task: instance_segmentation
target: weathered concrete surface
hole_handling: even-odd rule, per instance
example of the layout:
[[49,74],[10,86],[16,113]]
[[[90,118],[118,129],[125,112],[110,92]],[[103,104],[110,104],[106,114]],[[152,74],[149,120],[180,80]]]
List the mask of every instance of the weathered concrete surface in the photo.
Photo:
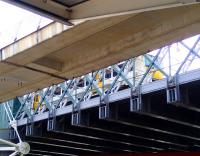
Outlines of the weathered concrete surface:
[[[27,46],[26,39],[23,44],[27,47],[20,46],[15,46],[20,48],[14,50],[17,54],[0,62],[0,100],[3,101],[50,85],[64,81],[64,78],[69,78],[78,76],[109,65],[116,63],[125,59],[143,54],[150,50],[152,50],[177,41],[200,33],[200,4],[180,7],[147,12],[123,16],[88,21],[67,30],[58,25],[57,32],[63,32],[61,33],[54,33],[54,37],[52,34],[52,29],[46,33],[50,36],[41,37],[47,40],[40,40],[41,42],[37,44],[35,42],[35,37],[27,40],[31,43]],[[2,50],[7,53],[11,50],[13,45],[9,46]],[[20,44],[20,41],[14,44],[16,45]]]
[[56,21],[70,25],[72,24],[71,22],[78,19],[87,19],[87,20],[103,18],[107,17],[111,17],[119,15],[125,15],[134,13],[138,13],[155,10],[175,7],[194,4],[200,2],[197,0],[122,0],[124,1],[118,0],[65,0],[61,2],[60,0],[23,0],[2,0],[6,2],[28,10],[40,15],[45,16],[52,19],[52,20]]

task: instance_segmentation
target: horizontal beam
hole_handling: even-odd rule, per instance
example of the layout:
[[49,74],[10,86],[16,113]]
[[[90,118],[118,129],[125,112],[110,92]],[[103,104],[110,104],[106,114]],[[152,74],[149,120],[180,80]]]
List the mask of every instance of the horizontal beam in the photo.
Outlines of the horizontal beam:
[[[162,156],[199,156],[200,152],[161,152],[159,153],[147,153],[143,155],[146,156],[153,156],[157,155]],[[127,154],[116,154],[112,155],[113,156],[127,156],[127,155]],[[143,154],[129,154],[128,155],[133,156],[138,156],[136,155],[140,156]],[[108,154],[103,155],[106,156],[111,156]]]
[[[146,152],[150,151],[149,152],[153,151],[153,149],[146,147],[141,145],[141,146],[133,144],[133,143],[117,141],[117,139],[113,140],[102,138],[97,137],[99,136],[94,136],[88,135],[88,139],[87,136],[87,135],[76,134],[74,133],[76,136],[80,137],[80,141],[78,142],[84,142],[85,139],[88,140],[89,143],[95,142],[97,143],[94,143],[95,145],[109,149],[112,149],[112,153],[116,153],[129,152],[127,151],[137,153],[142,152]],[[65,133],[67,133],[67,132],[63,132],[65,136]],[[155,149],[156,151],[156,148]],[[103,154],[103,151],[102,152]]]
[[98,119],[92,120],[94,121],[89,121],[88,125],[83,125],[76,127],[70,128],[70,126],[65,130],[67,131],[65,132],[70,131],[76,134],[81,134],[87,136],[87,132],[89,136],[101,138],[107,140],[113,140],[113,141],[117,140],[123,142],[131,143],[136,146],[141,146],[146,147],[149,151],[164,150],[168,150],[172,145],[177,151],[180,150],[187,150],[187,146],[183,144],[180,144],[160,139],[154,139],[153,136],[148,136],[142,135],[143,132],[141,131],[137,133],[137,130],[132,129],[132,128],[127,126],[127,127],[120,124],[111,123],[107,121],[101,121]]
[[34,149],[32,150],[31,151],[29,154],[30,155],[35,155],[33,156],[37,155],[42,156],[42,155],[46,155],[55,156],[53,155],[58,156],[60,156],[58,155],[63,156],[79,156],[77,155],[76,155],[68,153],[62,153],[57,151],[55,152],[51,152],[46,149],[47,150],[36,149]]
[[[53,132],[49,132],[44,136],[47,137],[52,137],[58,139],[64,139],[66,141],[73,141],[79,143],[87,144],[91,146],[95,146],[105,150],[106,151],[113,151],[118,152],[127,150],[123,144],[119,142],[117,143],[114,141],[107,139],[109,140],[106,140],[97,136],[96,137],[94,136],[89,135],[89,137],[86,136],[88,135],[82,135],[77,133],[71,133],[66,131],[64,132],[59,131],[55,131]],[[128,147],[127,145],[126,147]]]
[[59,4],[60,3],[55,3],[54,1],[48,0],[47,1],[39,0],[36,1],[32,0],[27,1],[25,0],[2,0],[6,2],[17,6],[30,11],[32,12],[40,15],[57,21],[68,25],[72,25],[72,23],[67,20],[71,17],[69,17],[69,11],[66,7]]
[[[62,71],[62,69],[63,63],[57,60],[49,58],[42,58],[32,63],[36,65],[36,69],[37,68],[44,71],[46,70],[47,71],[50,73],[54,71],[55,72]],[[35,65],[30,65],[33,66]],[[38,66],[40,67],[37,67]]]
[[148,11],[158,10],[163,9],[187,5],[197,3],[197,1],[195,0],[178,0],[180,1],[174,0],[164,0],[166,1],[155,0],[151,1],[147,0],[133,0],[135,1],[129,0],[122,0],[124,1],[118,0],[100,0],[102,1],[96,0],[91,0],[86,2],[79,5],[77,5],[71,8],[72,10],[71,14],[70,15],[70,20],[76,20],[80,19],[89,20],[103,18],[116,16],[132,14],[145,12]]
[[69,25],[73,23],[69,22],[69,21],[80,20],[89,20],[103,18],[130,14],[163,9],[193,4],[197,3],[199,1],[193,0],[167,0],[163,1],[157,0],[150,1],[146,0],[124,0],[123,2],[119,0],[100,0],[102,1],[96,0],[82,1],[82,3],[77,2],[72,6],[67,5],[68,1],[66,1],[66,5],[63,3],[58,2],[54,0],[45,0],[47,1],[39,0],[36,1],[32,0],[27,1],[25,0],[4,0],[4,1],[18,6],[38,14]]
[[58,145],[63,145],[67,146],[74,147],[74,149],[79,148],[91,150],[100,150],[100,151],[108,153],[115,152],[115,150],[118,152],[120,152],[120,150],[116,149],[114,149],[104,146],[97,145],[85,143],[81,141],[81,139],[78,140],[78,137],[77,140],[73,140],[69,139],[69,141],[66,137],[66,139],[60,139],[51,137],[53,136],[43,137],[38,137],[33,136],[29,138],[26,138],[26,141],[30,142],[33,141],[47,143],[49,142],[50,143]]
[[32,148],[32,149],[37,150],[35,149],[39,150],[42,149],[40,150],[44,150],[48,149],[48,151],[53,152],[59,151],[61,153],[65,153],[67,151],[69,153],[77,155],[80,154],[98,154],[102,152],[98,151],[94,151],[80,148],[75,148],[67,146],[61,145],[56,145],[52,143],[46,143],[33,141],[29,141],[29,143]]

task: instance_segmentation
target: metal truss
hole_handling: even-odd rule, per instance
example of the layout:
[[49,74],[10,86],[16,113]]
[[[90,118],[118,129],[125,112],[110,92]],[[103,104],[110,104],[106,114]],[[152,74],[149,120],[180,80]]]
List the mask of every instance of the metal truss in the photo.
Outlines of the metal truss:
[[[172,88],[174,88],[170,86],[175,86],[174,79],[180,73],[182,69],[186,72],[185,69],[189,67],[196,58],[200,58],[200,55],[198,54],[199,48],[198,42],[199,44],[200,37],[198,37],[194,43],[192,48],[188,45],[182,41],[177,44],[182,45],[182,49],[186,49],[188,53],[184,59],[179,62],[180,66],[176,65],[176,72],[171,76],[173,65],[169,64],[167,66],[169,67],[163,67],[163,63],[164,65],[167,61],[168,58],[169,62],[173,59],[168,57],[171,50],[172,52],[171,46],[164,47],[158,50],[156,55],[151,52],[142,56],[137,57],[133,59],[127,60],[117,64],[113,65],[101,70],[76,78],[67,81],[60,84],[51,86],[42,90],[22,96],[23,97],[18,97],[21,106],[16,114],[15,118],[18,120],[27,117],[30,119],[36,114],[42,113],[48,111],[52,111],[66,106],[72,104],[73,108],[72,114],[79,112],[81,102],[89,100],[95,97],[100,97],[101,103],[105,103],[108,99],[109,95],[115,93],[124,88],[132,88],[132,95],[137,96],[140,85],[154,81],[153,78],[153,74],[156,72],[160,72],[161,75],[169,81],[168,85],[166,86],[167,90]],[[35,94],[40,96],[40,100],[37,106],[37,108],[33,108],[34,99]],[[142,66],[142,60],[140,63],[138,59],[145,59],[149,63],[142,71],[141,67],[146,65],[144,63]],[[192,59],[188,58],[192,55]]]
[[[27,135],[31,135],[32,131],[31,130],[33,119],[35,115],[49,112],[48,123],[48,130],[52,130],[54,128],[55,116],[57,110],[68,106],[72,106],[72,119],[71,121],[72,125],[79,125],[81,122],[81,104],[97,97],[100,99],[99,112],[99,119],[105,119],[109,117],[109,97],[113,94],[127,88],[131,88],[130,99],[130,111],[137,111],[141,109],[142,97],[140,89],[143,84],[150,83],[154,81],[158,81],[162,79],[166,79],[166,89],[167,103],[173,103],[180,100],[179,85],[179,75],[190,70],[190,67],[195,60],[200,58],[199,52],[200,48],[199,42],[200,36],[195,36],[192,40],[193,45],[191,48],[191,41],[189,44],[184,41],[171,45],[167,46],[144,55],[133,58],[94,72],[87,74],[83,76],[66,81],[60,84],[51,86],[17,98],[20,104],[20,107],[14,118],[16,120],[21,120],[27,117]],[[181,51],[177,51],[176,46],[181,46]],[[37,96],[41,98],[36,102],[34,98]],[[180,54],[182,58],[179,58]]]

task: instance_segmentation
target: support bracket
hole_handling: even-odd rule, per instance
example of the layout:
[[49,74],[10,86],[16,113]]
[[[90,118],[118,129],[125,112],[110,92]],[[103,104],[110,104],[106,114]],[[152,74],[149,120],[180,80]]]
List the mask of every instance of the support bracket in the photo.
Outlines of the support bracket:
[[33,126],[34,128],[33,118],[31,117],[32,118],[27,118],[26,131],[26,136],[30,136],[33,135]]
[[51,131],[55,130],[56,122],[56,110],[54,109],[52,110],[50,110],[49,113],[47,124],[47,131]]
[[106,94],[104,96],[100,98],[99,113],[99,119],[108,119],[110,117],[109,108],[109,96],[110,95]]
[[168,104],[180,102],[180,92],[178,80],[178,75],[175,75],[175,76],[168,79],[167,80],[167,85],[166,89],[167,101]]
[[73,109],[72,107],[72,112],[71,125],[76,126],[80,125],[81,123],[81,116],[80,103],[76,103],[78,104],[74,104],[72,105]]
[[130,104],[130,110],[131,112],[140,111],[142,108],[142,102],[141,89],[140,85],[134,89],[131,89]]

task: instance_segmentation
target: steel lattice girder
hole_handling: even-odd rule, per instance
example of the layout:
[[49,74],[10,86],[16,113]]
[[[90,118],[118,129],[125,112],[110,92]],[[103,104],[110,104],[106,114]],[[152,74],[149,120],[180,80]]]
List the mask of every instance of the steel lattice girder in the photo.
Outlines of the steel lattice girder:
[[[50,90],[52,97],[54,93],[55,92],[56,86],[45,89],[40,91],[41,96],[41,100],[39,103],[46,103],[47,101],[47,108],[50,110],[54,109],[59,108],[58,106],[63,100],[67,99],[67,102],[71,101],[72,102],[74,107],[85,101],[86,101],[90,100],[91,96],[85,99],[84,97],[88,95],[89,93],[92,95],[93,90],[89,89],[93,86],[95,90],[96,90],[98,94],[97,95],[104,99],[104,95],[114,93],[110,91],[114,88],[112,87],[119,85],[118,88],[124,83],[128,85],[131,89],[135,89],[139,87],[146,78],[148,75],[152,66],[155,65],[155,62],[162,53],[161,52],[165,53],[165,51],[161,49],[160,49],[157,54],[154,58],[153,60],[149,59],[148,59],[151,64],[144,74],[138,82],[139,83],[133,82],[135,78],[136,77],[130,77],[130,72],[135,72],[130,70],[134,65],[135,59],[131,59],[124,62],[123,63],[123,67],[122,65],[121,70],[118,65],[113,65],[112,68],[113,72],[116,72],[117,74],[109,85],[105,84],[104,79],[105,75],[104,73],[105,69],[100,70],[99,72],[94,72],[92,75],[91,73],[81,77],[82,78],[75,78],[72,80],[63,83],[57,86],[58,87],[60,87],[63,91],[61,96],[55,101],[49,101],[45,98]],[[25,112],[29,117],[29,119],[32,115],[31,112],[26,105],[26,101],[29,96],[28,95],[23,97],[26,99],[19,98],[21,105],[20,110],[25,110],[20,112],[22,113]],[[85,86],[80,87],[81,92],[79,93],[76,91],[78,90],[76,81],[77,82],[81,80],[79,79],[85,80],[90,84]],[[97,87],[96,75],[100,74],[103,79],[102,84],[104,85],[100,89],[98,85]],[[167,79],[169,77],[168,76],[157,64],[156,68],[164,73],[165,73]],[[195,42],[192,49],[195,49],[196,46],[199,41],[199,36],[198,38]],[[35,115],[38,111],[38,108],[34,112]],[[79,95],[80,93],[79,97],[76,97],[77,92]],[[127,66],[130,66],[129,69],[128,71]],[[136,83],[136,86],[131,85]],[[48,105],[50,102],[52,106]],[[178,72],[179,70],[180,66],[177,70]],[[119,90],[115,90],[116,93]],[[40,104],[37,106],[39,107],[41,105]],[[100,92],[102,89],[102,93]],[[185,62],[184,60],[183,63]],[[108,87],[107,89],[105,88]]]

